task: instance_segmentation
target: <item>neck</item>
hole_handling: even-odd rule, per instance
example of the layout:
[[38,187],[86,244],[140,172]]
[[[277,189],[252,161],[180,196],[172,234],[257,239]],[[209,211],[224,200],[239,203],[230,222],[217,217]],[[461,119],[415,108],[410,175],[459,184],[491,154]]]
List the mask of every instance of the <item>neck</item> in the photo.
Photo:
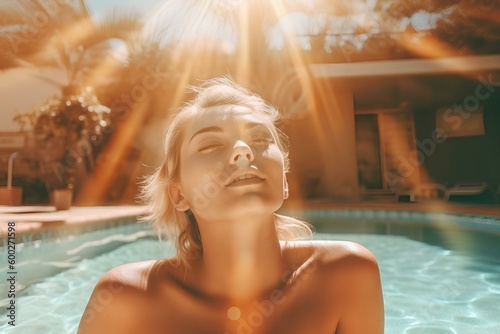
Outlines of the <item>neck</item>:
[[203,255],[198,267],[204,283],[204,288],[209,294],[224,296],[233,300],[246,300],[254,298],[279,285],[285,270],[282,258],[280,245],[277,235],[273,215],[265,217],[258,217],[244,218],[237,221],[199,224],[202,237],[203,249]]

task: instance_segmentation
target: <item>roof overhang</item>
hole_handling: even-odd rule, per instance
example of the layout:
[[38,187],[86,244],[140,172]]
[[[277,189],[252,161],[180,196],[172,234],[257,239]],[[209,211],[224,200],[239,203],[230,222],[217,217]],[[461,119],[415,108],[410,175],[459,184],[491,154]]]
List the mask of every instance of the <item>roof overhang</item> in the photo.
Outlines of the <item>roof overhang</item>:
[[373,61],[350,63],[336,63],[310,64],[310,68],[314,77],[319,78],[348,78],[363,77],[386,76],[423,75],[431,74],[434,75],[467,72],[478,72],[485,71],[500,70],[500,55],[481,55],[477,56],[467,56],[429,59],[413,59],[395,60]]

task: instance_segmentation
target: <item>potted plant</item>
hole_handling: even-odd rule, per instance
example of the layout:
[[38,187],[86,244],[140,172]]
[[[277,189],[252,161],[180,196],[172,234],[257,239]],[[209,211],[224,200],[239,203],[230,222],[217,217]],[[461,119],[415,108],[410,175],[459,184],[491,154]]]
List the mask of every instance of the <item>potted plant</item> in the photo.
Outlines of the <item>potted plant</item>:
[[18,187],[12,187],[13,167],[13,162],[16,157],[18,153],[14,151],[9,157],[8,163],[7,180],[7,187],[0,187],[0,205],[18,206],[22,204],[22,188]]
[[22,128],[29,126],[33,132],[35,149],[44,158],[47,169],[45,184],[51,193],[51,202],[59,209],[68,209],[72,201],[73,193],[78,187],[87,173],[93,169],[93,161],[96,148],[102,143],[104,136],[110,128],[110,109],[100,103],[92,87],[88,86],[81,89],[73,87],[64,87],[62,96],[53,96],[34,109],[25,113],[17,113],[14,119]]

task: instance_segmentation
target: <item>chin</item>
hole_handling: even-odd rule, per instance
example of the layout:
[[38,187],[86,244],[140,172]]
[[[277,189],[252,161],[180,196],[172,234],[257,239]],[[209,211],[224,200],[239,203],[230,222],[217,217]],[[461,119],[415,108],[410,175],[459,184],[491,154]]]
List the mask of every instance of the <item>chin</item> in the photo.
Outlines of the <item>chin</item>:
[[235,196],[236,195],[219,197],[208,202],[203,210],[196,212],[196,214],[208,220],[216,220],[225,217],[239,217],[248,218],[249,215],[253,216],[273,214],[281,207],[284,201],[283,196],[274,196],[264,195],[261,193],[245,193],[247,194]]
[[279,198],[273,199],[267,197],[263,197],[259,195],[249,195],[251,196],[246,196],[240,200],[234,200],[229,203],[225,206],[225,210],[227,210],[229,205],[242,214],[250,213],[248,214],[272,214],[280,208],[284,202],[283,198]]

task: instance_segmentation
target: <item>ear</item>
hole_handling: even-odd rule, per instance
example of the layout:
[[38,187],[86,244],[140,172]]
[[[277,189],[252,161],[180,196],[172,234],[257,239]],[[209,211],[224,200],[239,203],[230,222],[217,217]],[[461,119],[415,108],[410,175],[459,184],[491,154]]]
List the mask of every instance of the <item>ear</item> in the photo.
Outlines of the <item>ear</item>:
[[168,192],[169,197],[175,208],[179,211],[186,211],[191,208],[190,207],[189,203],[185,197],[184,197],[180,188],[178,184],[174,182],[174,184],[169,185],[167,190]]
[[286,199],[289,197],[289,188],[287,180],[286,175],[284,175],[284,183],[283,194],[283,198]]

